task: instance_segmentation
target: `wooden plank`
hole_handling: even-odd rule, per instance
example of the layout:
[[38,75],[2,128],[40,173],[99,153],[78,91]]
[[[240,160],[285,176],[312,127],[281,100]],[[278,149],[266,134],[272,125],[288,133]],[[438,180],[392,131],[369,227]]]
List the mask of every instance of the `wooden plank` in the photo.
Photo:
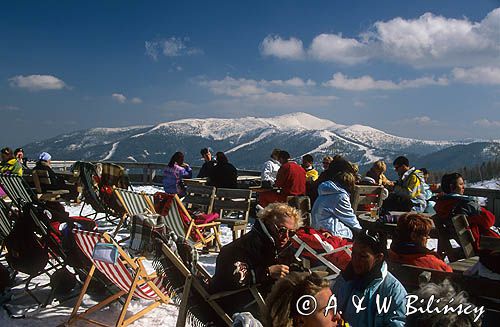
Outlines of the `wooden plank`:
[[245,211],[249,210],[250,206],[250,200],[245,201],[241,201],[223,200],[215,199],[214,202],[213,209],[214,211],[225,210],[232,210]]
[[236,189],[222,188],[218,188],[215,194],[217,198],[222,198],[239,199],[237,198],[249,199],[251,196],[252,191],[251,190],[243,189]]

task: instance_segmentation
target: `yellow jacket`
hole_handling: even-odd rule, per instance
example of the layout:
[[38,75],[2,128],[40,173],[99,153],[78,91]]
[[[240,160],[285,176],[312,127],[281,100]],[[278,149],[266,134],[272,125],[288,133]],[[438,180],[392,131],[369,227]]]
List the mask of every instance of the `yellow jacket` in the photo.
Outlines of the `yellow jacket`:
[[316,169],[312,168],[308,170],[306,168],[306,181],[314,181],[318,179],[319,175],[318,171]]
[[0,165],[0,173],[3,174],[15,175],[22,176],[23,172],[23,170],[22,166],[15,157],[5,162],[1,162]]

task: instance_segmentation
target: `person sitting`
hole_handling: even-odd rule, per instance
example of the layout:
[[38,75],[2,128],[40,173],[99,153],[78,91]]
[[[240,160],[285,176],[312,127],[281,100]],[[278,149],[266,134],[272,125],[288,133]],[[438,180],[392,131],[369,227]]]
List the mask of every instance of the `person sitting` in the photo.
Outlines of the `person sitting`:
[[383,160],[379,160],[378,162],[377,160],[366,174],[366,177],[372,178],[377,185],[380,185],[386,187],[391,187],[395,184],[385,176],[386,169],[387,171],[387,166]]
[[[265,326],[282,327],[324,327],[343,326],[341,317],[332,309],[328,311],[326,316],[324,311],[328,304],[333,294],[329,286],[329,282],[317,273],[303,272],[292,272],[287,276],[277,281],[273,287],[271,292],[266,299],[267,309],[263,314],[265,322]],[[307,315],[304,314],[297,309],[298,301],[303,296],[312,296],[316,301],[316,306],[313,312]]]
[[[311,226],[318,230],[325,230],[333,235],[348,239],[353,239],[353,234],[361,230],[361,226],[351,205],[350,198],[350,194],[354,187],[355,179],[353,174],[349,172],[340,172],[333,175],[327,175],[328,180],[320,184],[318,188],[319,195],[314,204],[311,211]],[[328,170],[329,174],[334,170]]]
[[14,155],[12,148],[6,147],[0,150],[1,155],[0,170],[0,174],[10,175],[14,175],[23,176],[23,168],[21,164]]
[[[388,270],[386,261],[387,255],[387,242],[385,236],[378,232],[369,232],[365,230],[357,235],[354,241],[352,249],[352,259],[348,266],[334,282],[332,289],[338,300],[337,309],[342,312],[341,316],[352,326],[370,326],[374,327],[405,326],[406,298],[407,292],[403,286]],[[378,311],[376,297],[379,297],[380,305],[385,298],[388,310]],[[358,312],[355,303],[362,306],[364,310]],[[356,298],[360,300],[355,302]]]
[[318,171],[313,167],[314,160],[312,156],[313,155],[307,154],[302,157],[302,164],[301,166],[305,169],[306,173],[306,181],[308,182],[312,182],[318,179],[319,175]]
[[393,165],[399,176],[399,180],[395,183],[393,192],[389,196],[384,202],[383,207],[388,210],[424,212],[426,205],[424,190],[424,178],[422,172],[414,167],[410,167],[409,161],[406,157],[400,156],[394,160]]
[[[477,319],[477,312],[480,312],[479,307],[470,302],[466,292],[456,290],[447,278],[439,284],[431,283],[422,284],[414,294],[409,295],[409,297],[414,297],[416,301],[410,305],[417,311],[407,316],[406,327],[413,327],[441,326],[466,327],[478,327],[482,326],[482,318]],[[450,308],[457,308],[460,306],[463,308],[470,308],[470,310],[465,310],[459,314],[456,310],[451,310],[443,311],[445,304]],[[441,299],[438,304],[430,298]],[[429,310],[428,303],[434,302],[432,307]],[[438,307],[440,310],[433,309]]]
[[209,176],[209,173],[211,169],[215,166],[216,162],[217,161],[213,160],[212,155],[209,148],[204,148],[202,149],[201,149],[200,153],[204,160],[204,162],[197,176],[197,178],[205,178]]
[[429,238],[429,234],[434,224],[431,219],[420,214],[410,214],[404,214],[398,218],[397,227],[397,238],[392,242],[389,254],[389,261],[401,264],[407,264],[425,268],[429,268],[448,272],[452,272],[452,268],[441,259],[436,252],[427,249],[426,245]]
[[311,201],[312,206],[316,200],[318,196],[318,188],[320,184],[329,179],[328,175],[329,176],[333,176],[339,172],[348,172],[354,175],[356,172],[353,166],[350,162],[339,155],[335,155],[332,160],[328,166],[328,169],[324,171],[319,175],[318,179],[311,184],[308,195]]
[[498,238],[500,237],[496,232],[491,229],[495,222],[495,217],[491,212],[484,208],[472,197],[464,196],[465,187],[463,177],[458,173],[453,173],[442,176],[441,185],[442,190],[445,194],[437,198],[434,208],[439,219],[446,221],[450,220],[452,216],[462,214],[466,216],[472,233],[474,237],[475,243],[473,243],[475,252],[479,250],[479,243],[481,235]]
[[276,180],[276,176],[279,169],[281,165],[279,161],[278,160],[278,156],[280,152],[280,149],[275,148],[272,152],[270,157],[271,159],[265,162],[263,168],[261,175],[261,178],[263,187],[272,187],[274,184]]
[[322,161],[322,165],[323,171],[326,171],[328,168],[330,164],[333,160],[334,158],[331,156],[325,156]]
[[22,148],[18,148],[14,151],[14,155],[21,164],[24,170],[28,169],[27,164],[27,159],[24,155],[24,151]]
[[168,167],[164,170],[163,185],[165,192],[171,194],[177,194],[182,198],[185,194],[185,189],[184,185],[182,181],[183,178],[192,178],[192,169],[188,164],[184,162],[184,154],[181,152],[176,152],[171,158],[168,164]]
[[[303,224],[298,210],[283,203],[274,203],[261,210],[250,232],[224,246],[217,257],[215,271],[210,287],[210,293],[234,290],[256,284],[260,284],[259,289],[264,295],[268,293],[274,281],[286,276],[289,272],[289,267],[294,261],[293,254],[290,244],[290,236]],[[239,296],[227,298],[222,306],[231,313],[240,310],[242,306],[252,301],[248,294],[242,296],[238,292]]]
[[259,193],[259,203],[262,207],[266,207],[268,204],[276,202],[286,202],[288,196],[298,196],[306,194],[306,171],[299,165],[290,159],[290,154],[285,151],[280,151],[278,158],[281,166],[277,174],[274,186],[280,189]]
[[217,188],[237,188],[237,178],[238,174],[237,170],[233,165],[228,162],[228,158],[226,156],[223,152],[216,152],[216,158],[217,164],[210,169],[208,174],[207,185],[211,186],[215,186]]
[[41,189],[44,194],[48,190],[59,190],[66,189],[66,184],[63,178],[57,175],[51,167],[51,155],[46,152],[41,152],[33,170],[34,171],[47,171],[50,182],[51,184],[41,183]]

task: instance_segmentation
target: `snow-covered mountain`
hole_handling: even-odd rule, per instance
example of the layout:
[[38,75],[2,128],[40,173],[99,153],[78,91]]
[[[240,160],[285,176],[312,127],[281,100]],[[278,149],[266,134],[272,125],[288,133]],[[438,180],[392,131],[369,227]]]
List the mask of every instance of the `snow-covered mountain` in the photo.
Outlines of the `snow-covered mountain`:
[[[210,147],[215,151],[224,151],[237,167],[251,169],[259,168],[275,147],[285,149],[297,158],[310,152],[317,160],[326,155],[340,154],[363,167],[379,159],[391,161],[398,155],[407,155],[412,161],[432,157],[432,153],[474,142],[426,141],[395,136],[367,126],[359,125],[346,126],[304,113],[295,113],[270,118],[261,118],[249,117],[233,119],[185,119],[148,126],[136,126],[120,128],[96,128],[68,133],[46,140],[35,142],[25,146],[28,156],[35,157],[40,151],[49,151],[55,159],[75,160],[80,159],[123,161],[167,162],[174,151],[184,151],[187,161],[195,165],[201,164],[199,150],[204,147]],[[499,154],[500,144],[495,142],[487,142],[473,148],[479,153],[478,160],[488,159],[490,153]]]

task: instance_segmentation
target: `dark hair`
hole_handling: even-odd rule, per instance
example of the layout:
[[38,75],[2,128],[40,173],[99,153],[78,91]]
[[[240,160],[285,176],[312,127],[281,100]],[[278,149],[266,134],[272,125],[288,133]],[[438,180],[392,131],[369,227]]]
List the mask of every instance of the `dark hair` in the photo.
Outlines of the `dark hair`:
[[11,148],[7,147],[1,149],[1,153],[5,155],[12,155],[13,153]]
[[203,148],[200,150],[200,154],[203,156],[209,153],[209,149],[207,148]]
[[427,175],[425,174],[429,174],[429,172],[427,168],[422,168],[418,169],[423,173],[421,174]]
[[463,178],[461,174],[454,172],[456,173],[452,173],[443,175],[441,182],[441,187],[444,193],[450,193],[452,192],[451,185],[456,185],[457,182],[459,178]]
[[228,159],[224,153],[222,152],[217,152],[216,155],[216,160],[218,164],[221,163],[219,164],[224,164],[228,163]]
[[277,148],[273,149],[273,150],[271,154],[271,159],[274,155],[277,159],[279,156],[279,152],[280,154],[281,150]]
[[365,245],[369,248],[376,254],[380,253],[384,254],[384,258],[387,258],[388,254],[387,247],[387,236],[384,232],[375,231],[363,230],[354,237],[354,241],[359,244]]
[[313,156],[309,154],[307,154],[303,156],[302,159],[304,161],[309,163],[313,163],[314,161]]
[[17,148],[16,150],[15,148],[14,154],[16,154],[20,152],[24,153],[24,152],[23,148]]
[[171,158],[168,164],[169,167],[173,167],[176,162],[179,166],[180,165],[184,162],[184,154],[181,152],[176,152]]
[[288,160],[291,158],[289,153],[286,151],[280,151],[278,157],[279,159]]
[[405,156],[400,156],[396,158],[393,163],[393,166],[401,166],[403,165],[407,166],[411,165],[409,163],[408,157],[407,159]]

